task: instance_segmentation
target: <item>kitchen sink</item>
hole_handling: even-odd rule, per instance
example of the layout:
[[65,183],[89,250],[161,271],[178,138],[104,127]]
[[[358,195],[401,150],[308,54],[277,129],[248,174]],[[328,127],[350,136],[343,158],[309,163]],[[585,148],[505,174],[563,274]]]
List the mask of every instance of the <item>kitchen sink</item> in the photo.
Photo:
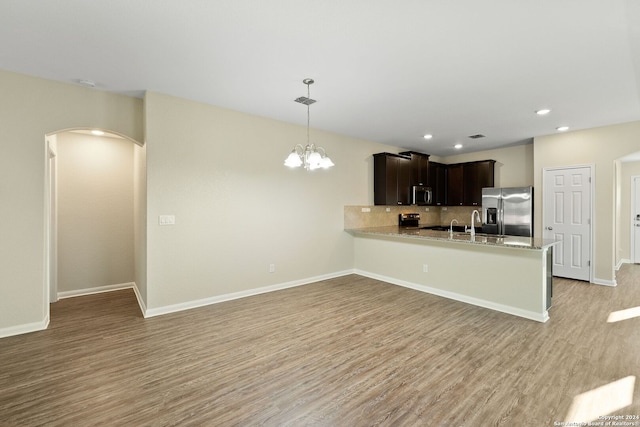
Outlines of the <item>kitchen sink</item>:
[[454,240],[473,241],[481,243],[499,243],[503,241],[503,237],[501,237],[494,235],[490,235],[483,233],[476,233],[473,239],[470,233],[454,233],[452,237]]
[[[451,227],[447,226],[424,226],[420,228],[424,230],[445,231],[449,231]],[[455,232],[464,233],[465,229],[465,226],[453,226],[453,231]]]

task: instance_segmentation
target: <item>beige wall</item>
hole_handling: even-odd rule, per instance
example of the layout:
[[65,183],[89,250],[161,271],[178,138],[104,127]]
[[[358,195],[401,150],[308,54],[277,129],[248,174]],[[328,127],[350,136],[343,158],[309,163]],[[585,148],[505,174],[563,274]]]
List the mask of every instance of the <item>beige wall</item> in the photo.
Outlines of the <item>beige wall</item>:
[[[544,303],[546,298],[544,252],[540,250],[506,248],[435,240],[426,242],[416,239],[399,238],[390,236],[357,236],[354,243],[355,249],[355,268],[363,274],[412,288],[538,320],[544,321]],[[427,273],[422,269],[427,264]],[[496,271],[496,266],[500,266],[500,271]]]
[[449,164],[490,159],[496,160],[495,169],[495,187],[511,187],[530,186],[534,184],[533,163],[533,144],[526,144],[498,149],[448,156],[440,159],[443,163]]
[[143,311],[146,306],[147,296],[147,227],[146,229],[147,219],[146,168],[146,145],[140,146],[136,144],[133,147],[133,188],[134,204],[133,208],[134,214],[134,260],[135,264],[134,269],[136,287],[139,293],[140,302],[143,306]]
[[[150,310],[167,306],[345,271],[353,268],[353,238],[343,231],[344,205],[372,205],[372,153],[388,151],[390,147],[311,129],[311,140],[326,149],[337,166],[329,170],[308,171],[283,167],[283,162],[293,146],[306,140],[305,128],[155,93],[147,93],[145,100],[147,155],[148,226],[147,301]],[[158,215],[171,214],[176,216],[176,226],[158,226]],[[275,264],[276,272],[268,273],[269,264]]]
[[117,284],[134,282],[133,187],[133,142],[124,139],[103,137],[67,132],[57,134],[58,232],[58,292],[72,291]]
[[[0,337],[42,328],[49,322],[45,277],[45,136],[67,129],[98,128],[128,136],[146,144],[133,147],[135,279],[143,306],[154,308],[336,273],[353,268],[352,237],[343,231],[343,206],[349,204],[372,204],[373,153],[393,150],[387,146],[312,130],[312,140],[327,149],[337,165],[331,170],[310,172],[286,169],[282,162],[295,143],[305,142],[305,128],[157,94],[148,94],[145,101],[62,83],[0,71],[0,113],[3,118],[0,140],[5,151],[0,167],[6,178],[0,182],[1,203],[0,284]],[[176,226],[158,226],[159,214],[176,214]],[[271,263],[277,265],[275,273],[266,273]]]
[[619,194],[619,198],[618,202],[619,210],[617,217],[617,238],[616,265],[622,262],[628,262],[631,258],[631,236],[632,230],[631,226],[632,218],[631,210],[632,180],[632,176],[640,176],[640,162],[625,162],[620,164]]
[[[373,153],[398,149],[312,129],[311,140],[325,147],[337,165],[332,170],[310,172],[287,169],[281,164],[295,143],[305,142],[305,128],[150,92],[144,101],[67,84],[0,71],[0,143],[4,150],[0,165],[5,179],[0,180],[0,237],[0,336],[37,329],[46,325],[48,313],[44,268],[45,228],[45,135],[71,128],[101,128],[129,136],[148,145],[134,149],[134,197],[140,198],[134,207],[135,277],[144,305],[155,308],[350,270],[354,265],[353,240],[343,229],[345,205],[372,205]],[[534,141],[534,185],[540,188],[542,167],[592,163],[596,165],[596,278],[613,279],[614,257],[614,160],[639,149],[640,121],[614,126],[539,138]],[[444,163],[492,158],[499,162],[496,186],[529,185],[531,145],[443,158]],[[176,214],[176,226],[158,226],[160,214]],[[537,222],[541,216],[541,192],[536,192]],[[276,264],[276,272],[268,274],[268,264]]]
[[48,320],[48,308],[44,273],[45,233],[45,135],[65,129],[80,127],[109,129],[142,141],[142,100],[76,86],[0,71],[0,115],[2,122],[0,129],[0,145],[3,149],[3,154],[0,158],[0,170],[3,178],[0,182],[0,295],[0,336],[43,327]]
[[[615,283],[615,239],[616,185],[614,163],[616,159],[637,151],[640,146],[640,122],[632,122],[622,124],[534,138],[534,186],[542,189],[542,168],[578,165],[595,165],[595,192],[593,201],[596,213],[593,218],[595,259],[594,279],[596,282]],[[535,195],[535,229],[537,238],[541,235],[543,202],[542,191],[537,191]]]

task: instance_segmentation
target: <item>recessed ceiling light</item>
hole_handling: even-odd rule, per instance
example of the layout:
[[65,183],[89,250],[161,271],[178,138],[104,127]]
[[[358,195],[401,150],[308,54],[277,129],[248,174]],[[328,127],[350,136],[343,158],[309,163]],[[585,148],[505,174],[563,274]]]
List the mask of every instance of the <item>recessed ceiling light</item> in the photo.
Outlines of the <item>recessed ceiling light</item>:
[[104,132],[100,130],[91,130],[91,133],[94,135],[99,136],[103,136],[104,134]]
[[548,109],[541,109],[534,112],[538,115],[547,115],[552,110]]
[[429,140],[433,138],[433,135],[431,134],[426,134],[422,137],[425,139]]
[[567,126],[561,126],[556,128],[557,131],[562,132],[569,130],[569,127]]
[[460,149],[464,146],[461,144],[456,144],[454,147],[454,148],[459,149]]

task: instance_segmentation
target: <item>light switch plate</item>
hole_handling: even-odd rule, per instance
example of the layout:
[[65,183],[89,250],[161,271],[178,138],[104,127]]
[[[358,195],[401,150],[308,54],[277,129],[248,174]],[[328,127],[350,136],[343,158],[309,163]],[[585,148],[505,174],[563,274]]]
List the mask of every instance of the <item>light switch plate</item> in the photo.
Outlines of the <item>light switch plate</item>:
[[175,225],[175,215],[159,215],[159,225]]

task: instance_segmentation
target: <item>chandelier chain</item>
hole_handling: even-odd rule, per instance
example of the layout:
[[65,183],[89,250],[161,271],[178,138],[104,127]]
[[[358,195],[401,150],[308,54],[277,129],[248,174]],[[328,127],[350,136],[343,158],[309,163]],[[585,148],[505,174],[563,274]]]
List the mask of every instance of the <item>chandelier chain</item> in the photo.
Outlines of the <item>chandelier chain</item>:
[[[311,103],[307,102],[307,145],[309,145],[310,139],[310,104]],[[310,86],[311,82],[307,82],[307,89],[308,93],[307,97],[309,101],[310,99]]]

